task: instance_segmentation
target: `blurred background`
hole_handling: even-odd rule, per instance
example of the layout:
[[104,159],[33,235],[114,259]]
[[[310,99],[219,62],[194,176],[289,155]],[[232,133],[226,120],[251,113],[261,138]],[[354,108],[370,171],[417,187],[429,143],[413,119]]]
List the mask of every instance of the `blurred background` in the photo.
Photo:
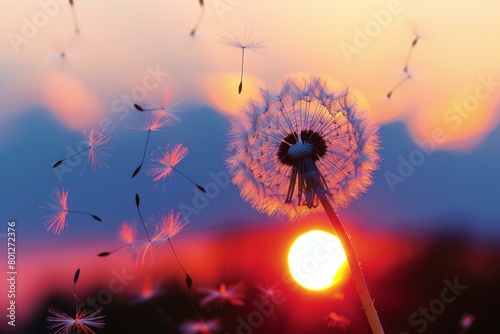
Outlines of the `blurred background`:
[[[274,1],[172,1],[77,1],[47,0],[19,2],[0,0],[0,58],[0,217],[1,269],[7,276],[7,221],[16,221],[17,270],[16,327],[8,326],[5,315],[0,325],[1,333],[45,333],[49,306],[74,314],[73,275],[78,267],[82,271],[77,287],[80,300],[94,299],[106,318],[106,326],[98,333],[178,333],[183,322],[218,319],[221,333],[368,333],[369,329],[348,271],[344,267],[339,284],[318,292],[306,290],[290,278],[286,260],[290,246],[300,234],[315,228],[333,232],[325,214],[317,214],[295,222],[266,217],[240,198],[238,189],[227,181],[225,162],[229,121],[260,88],[278,89],[285,78],[302,72],[329,76],[364,95],[374,121],[380,124],[381,160],[373,185],[363,197],[338,213],[351,235],[386,333],[498,333],[494,302],[499,296],[500,208],[498,204],[500,67],[497,37],[499,4],[494,1],[376,1],[366,2],[314,1],[304,2]],[[138,267],[127,248],[102,259],[96,254],[125,245],[118,233],[124,222],[137,224],[137,240],[145,237],[134,202],[134,195],[139,192],[144,218],[171,209],[180,210],[190,223],[171,241],[196,286],[190,291],[185,287],[183,274],[167,244],[156,250],[154,264]],[[177,167],[202,186],[216,190],[208,197],[178,174],[157,185],[146,173],[152,151],[180,142],[190,150]],[[112,133],[109,168],[92,171],[85,154],[71,159],[56,169],[51,168],[56,161],[76,153],[82,146],[81,131],[104,121]],[[175,110],[179,120],[151,134],[144,170],[132,180],[130,176],[142,158],[147,132],[133,129],[141,120],[133,105],[150,106],[166,105]],[[102,223],[81,215],[68,215],[68,226],[59,235],[47,230],[43,224],[47,203],[55,188],[68,190],[68,208],[98,215]],[[242,282],[246,288],[244,306],[226,304],[208,309],[200,306],[200,287],[218,289],[220,284]],[[264,52],[246,52],[242,94],[238,94],[242,49],[224,47],[219,38],[231,35],[231,29],[249,32],[268,46]],[[265,289],[272,288],[282,297],[266,315],[257,306]],[[460,285],[453,303],[440,302],[448,285]],[[195,36],[189,35],[200,14],[204,13]],[[2,296],[6,295],[9,287],[3,279]],[[110,288],[118,280],[124,287]],[[81,32],[75,33],[75,16]],[[9,301],[2,297],[2,310]]]

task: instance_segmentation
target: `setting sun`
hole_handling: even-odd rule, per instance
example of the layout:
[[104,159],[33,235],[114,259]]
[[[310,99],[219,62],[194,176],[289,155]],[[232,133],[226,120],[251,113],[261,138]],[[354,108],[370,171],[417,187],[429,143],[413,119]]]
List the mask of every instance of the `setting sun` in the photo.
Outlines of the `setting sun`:
[[339,240],[337,237],[327,232],[319,230],[312,230],[301,235],[295,240],[290,249],[288,256],[288,261],[289,269],[293,278],[301,285],[310,290],[323,290],[328,288],[337,283],[340,278],[339,272],[346,262],[346,257]]

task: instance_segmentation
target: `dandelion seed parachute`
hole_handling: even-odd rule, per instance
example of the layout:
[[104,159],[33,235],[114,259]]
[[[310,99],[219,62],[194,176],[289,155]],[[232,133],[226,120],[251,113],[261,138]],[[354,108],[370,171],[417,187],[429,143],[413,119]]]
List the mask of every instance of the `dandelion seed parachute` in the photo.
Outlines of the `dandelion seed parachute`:
[[248,31],[230,30],[230,36],[224,36],[220,38],[220,42],[227,47],[236,48],[242,49],[241,59],[240,82],[238,88],[238,94],[241,94],[243,87],[243,75],[244,69],[245,49],[250,50],[256,52],[262,52],[267,48],[267,44],[258,36],[251,30]]
[[44,216],[44,224],[47,230],[48,231],[52,231],[57,234],[61,233],[67,226],[67,216],[69,213],[78,214],[84,215],[92,217],[95,221],[102,221],[102,219],[96,215],[85,212],[79,211],[69,210],[67,202],[68,200],[68,192],[62,188],[61,190],[55,189],[46,207],[42,206],[42,208],[52,210],[57,212]]
[[98,166],[100,169],[109,168],[109,159],[112,149],[107,145],[112,137],[108,127],[100,122],[90,129],[82,131],[81,135],[88,146],[87,147],[72,155],[60,160],[53,164],[52,168],[56,168],[61,165],[64,161],[88,151],[88,155],[81,173],[83,173],[88,162],[92,165],[92,171],[95,172]]
[[366,191],[372,180],[372,172],[377,169],[379,142],[377,134],[377,126],[369,122],[368,116],[358,99],[356,93],[323,77],[315,76],[286,80],[276,94],[262,89],[260,99],[250,100],[241,117],[233,118],[229,134],[230,140],[227,149],[233,153],[226,161],[233,183],[240,187],[240,195],[259,211],[272,215],[285,216],[294,219],[316,211],[319,203],[318,194],[323,191],[335,208],[345,206]]

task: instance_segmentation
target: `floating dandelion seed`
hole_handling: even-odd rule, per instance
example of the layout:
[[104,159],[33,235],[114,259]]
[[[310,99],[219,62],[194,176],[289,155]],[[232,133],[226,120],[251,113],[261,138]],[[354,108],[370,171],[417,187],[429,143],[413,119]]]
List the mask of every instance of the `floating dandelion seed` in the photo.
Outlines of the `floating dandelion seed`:
[[386,95],[388,99],[390,99],[395,91],[396,90],[403,84],[408,80],[412,78],[411,74],[409,72],[409,66],[412,54],[415,47],[420,37],[418,34],[413,40],[407,55],[405,65],[403,69],[404,74],[404,78],[399,81]]
[[338,314],[334,312],[330,312],[325,318],[326,321],[327,319],[327,326],[330,327],[338,327],[344,330],[349,326],[351,322],[350,321],[347,317]]
[[243,74],[245,51],[247,49],[256,52],[262,52],[267,49],[267,44],[258,36],[251,30],[242,32],[237,30],[230,30],[230,37],[225,36],[220,38],[220,42],[227,47],[238,48],[242,50],[241,64],[241,68],[240,81],[238,89],[238,93],[241,94],[243,86]]
[[196,183],[190,178],[185,174],[175,167],[188,153],[188,148],[180,144],[176,144],[171,150],[169,144],[164,148],[158,148],[158,153],[152,158],[153,166],[148,170],[147,174],[152,177],[157,186],[162,179],[164,186],[164,181],[167,176],[172,174],[173,170],[178,173],[185,178],[194,185],[202,192],[206,193],[206,190],[200,185]]
[[136,239],[137,227],[135,223],[128,223],[124,223],[123,222],[119,231],[119,236],[124,240],[126,244],[122,246],[116,248],[111,251],[107,251],[99,253],[98,256],[101,257],[105,257],[110,255],[124,248],[128,247],[132,247]]
[[60,234],[67,226],[67,214],[70,213],[86,215],[91,217],[101,223],[102,219],[96,215],[84,212],[78,211],[69,210],[67,202],[68,198],[68,191],[65,191],[63,187],[61,190],[55,189],[46,207],[42,206],[40,207],[47,209],[56,211],[55,213],[44,216],[45,219],[44,224],[48,231],[52,231],[57,234]]
[[221,283],[218,289],[203,288],[199,288],[198,291],[206,295],[200,301],[200,306],[205,307],[220,306],[225,303],[228,303],[235,306],[244,306],[245,293],[246,289],[243,282],[238,283],[233,285],[224,283]]
[[100,329],[104,327],[105,323],[104,321],[105,317],[101,314],[102,310],[101,310],[88,314],[86,310],[79,310],[78,305],[79,299],[76,294],[76,284],[80,275],[80,269],[78,268],[74,274],[73,283],[73,295],[75,299],[75,306],[76,308],[75,317],[70,316],[66,313],[51,306],[48,311],[52,315],[47,317],[47,330],[50,331],[55,330],[54,334],[69,334],[75,332],[79,334],[96,334],[91,328],[92,327]]
[[[151,131],[155,132],[166,126],[172,125],[173,124],[169,117],[164,109],[160,109],[156,108],[146,115],[144,124],[140,124],[137,126],[132,126],[131,129],[137,129],[143,131],[148,131],[145,145],[140,165],[133,171],[132,178],[133,178],[139,173],[142,168],[144,161],[150,137]],[[134,105],[138,111],[149,111],[135,104]]]
[[195,36],[196,33],[202,20],[204,16],[205,11],[204,0],[198,0],[200,7],[200,13],[196,22],[190,33],[191,36]]
[[344,206],[367,190],[372,181],[372,172],[377,169],[379,143],[376,125],[370,123],[365,112],[361,110],[354,93],[320,77],[311,77],[300,80],[287,80],[277,94],[261,90],[261,100],[250,101],[244,115],[232,121],[228,149],[234,154],[226,161],[234,184],[240,187],[240,195],[258,210],[270,214],[286,215],[293,219],[317,210],[320,203],[326,212],[344,248],[362,304],[374,334],[383,332],[350,239],[332,206]]
[[74,21],[75,33],[78,34],[80,33],[80,28],[78,22],[78,21],[74,4],[74,2],[73,0],[69,0],[69,3],[71,8],[73,20]]
[[185,281],[188,289],[191,289],[193,285],[193,281],[184,268],[175,250],[171,241],[171,238],[178,234],[188,223],[188,221],[182,217],[181,218],[180,212],[175,213],[171,209],[168,214],[159,216],[160,225],[158,229],[159,233],[165,237],[168,241],[174,255],[178,263],[185,275]]
[[155,250],[166,242],[168,242],[178,263],[185,275],[185,283],[190,290],[193,285],[193,281],[183,266],[176,252],[170,239],[176,235],[188,224],[187,220],[180,216],[180,212],[175,213],[171,209],[168,214],[163,214],[159,216],[159,218],[151,220],[155,227],[155,232],[151,238],[144,223],[140,209],[140,198],[138,194],[136,194],[135,199],[137,210],[148,239],[146,242],[139,243],[136,249],[140,263],[143,265],[148,255],[153,262],[153,254]]
[[56,162],[52,167],[55,168],[61,165],[65,161],[88,151],[88,155],[81,173],[82,175],[89,160],[95,173],[98,166],[100,169],[109,168],[109,160],[111,148],[107,145],[111,138],[111,133],[108,126],[107,128],[101,121],[93,127],[82,132],[82,136],[88,147],[74,154]]
[[210,334],[218,332],[222,330],[222,328],[219,319],[204,320],[202,319],[197,321],[187,321],[180,324],[180,330],[181,334]]
[[104,327],[105,323],[104,321],[105,317],[101,314],[102,310],[97,311],[89,314],[84,309],[77,312],[75,317],[70,316],[64,312],[52,307],[48,311],[52,316],[47,316],[47,324],[48,322],[47,330],[50,331],[56,330],[53,334],[69,334],[75,332],[81,334],[94,334],[97,333],[90,328],[92,327],[99,329]]
[[60,70],[63,71],[65,70],[66,64],[70,59],[71,61],[70,53],[71,47],[72,49],[74,39],[70,38],[68,42],[60,40],[56,41],[55,49],[56,49],[55,53],[48,57],[48,61],[52,62],[57,60],[60,64]]

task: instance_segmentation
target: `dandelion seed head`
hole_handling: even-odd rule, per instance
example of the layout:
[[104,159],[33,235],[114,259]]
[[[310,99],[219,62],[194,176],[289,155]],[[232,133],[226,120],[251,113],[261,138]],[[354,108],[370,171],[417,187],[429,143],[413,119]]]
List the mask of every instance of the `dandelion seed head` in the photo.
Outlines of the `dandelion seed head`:
[[232,154],[226,161],[233,183],[240,187],[240,195],[258,210],[271,215],[286,216],[294,219],[314,211],[318,203],[318,194],[325,194],[335,207],[345,206],[366,191],[372,180],[372,172],[378,168],[379,156],[377,152],[379,148],[379,142],[376,125],[371,123],[355,92],[330,81],[323,77],[315,76],[286,80],[279,91],[275,93],[262,89],[259,99],[250,101],[241,116],[233,119],[229,133],[230,139],[228,147]]
[[82,132],[82,136],[84,140],[90,148],[85,164],[82,170],[82,175],[88,162],[90,162],[92,167],[92,171],[95,172],[98,166],[101,169],[109,168],[109,162],[111,154],[112,148],[108,144],[112,137],[109,127],[104,124],[104,122],[98,122],[95,126],[89,129]]
[[210,334],[218,332],[222,330],[222,328],[219,320],[217,319],[205,320],[201,319],[196,321],[187,321],[180,324],[180,330],[181,334]]
[[165,147],[160,147],[157,152],[153,152],[152,162],[152,166],[147,170],[147,175],[152,177],[154,182],[158,185],[160,180],[164,181],[167,176],[172,174],[174,167],[186,156],[188,152],[188,148],[181,144],[177,144],[170,148],[169,144]]
[[95,334],[95,331],[91,327],[99,329],[104,328],[105,323],[104,321],[105,317],[101,314],[102,310],[101,310],[88,314],[86,310],[79,310],[74,318],[64,312],[52,307],[48,310],[51,315],[47,317],[47,330],[51,331],[55,330],[54,334],[68,334],[74,332],[81,334]]
[[203,307],[219,306],[225,303],[237,306],[243,306],[245,297],[246,288],[243,282],[238,283],[233,285],[231,284],[221,283],[218,289],[200,288],[199,287],[198,291],[206,295],[200,300],[200,305]]
[[227,47],[232,48],[246,49],[251,50],[255,52],[264,52],[268,47],[264,40],[251,29],[250,30],[244,29],[245,30],[235,29],[229,29],[229,36],[223,36],[219,38],[220,43]]
[[49,202],[46,203],[48,207],[42,207],[44,208],[56,211],[55,213],[44,216],[44,225],[47,229],[47,231],[52,231],[57,234],[59,234],[66,228],[67,224],[66,217],[68,213],[68,207],[67,202],[68,196],[68,192],[61,188],[61,190],[57,189],[54,190],[50,198]]

